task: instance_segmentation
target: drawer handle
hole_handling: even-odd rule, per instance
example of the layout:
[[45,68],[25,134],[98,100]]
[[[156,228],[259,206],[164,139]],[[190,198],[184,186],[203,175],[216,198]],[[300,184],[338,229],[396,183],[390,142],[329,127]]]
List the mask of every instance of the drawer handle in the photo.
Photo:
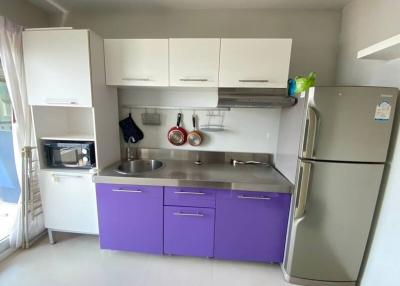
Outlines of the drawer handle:
[[204,214],[200,213],[188,213],[178,212],[174,212],[176,213],[172,213],[176,216],[183,216],[198,217],[204,217]]
[[135,78],[125,77],[121,79],[125,80],[138,81],[150,81],[150,78]]
[[112,189],[113,192],[119,192],[134,193],[141,193],[144,191],[140,190],[135,190],[119,189]]
[[82,175],[66,174],[54,174],[51,176],[56,177],[69,177],[76,178],[80,178],[84,177]]
[[247,80],[239,80],[239,82],[248,83],[265,83],[269,82],[269,80],[265,80],[259,79],[260,80],[254,79],[249,79]]
[[209,80],[207,79],[202,78],[194,79],[189,79],[181,78],[180,81],[187,82],[206,82]]
[[189,195],[204,195],[207,193],[202,192],[198,192],[182,191],[177,191],[173,192],[176,194]]
[[238,198],[241,199],[259,200],[271,200],[271,198],[269,197],[259,197],[249,196],[243,195],[239,195]]

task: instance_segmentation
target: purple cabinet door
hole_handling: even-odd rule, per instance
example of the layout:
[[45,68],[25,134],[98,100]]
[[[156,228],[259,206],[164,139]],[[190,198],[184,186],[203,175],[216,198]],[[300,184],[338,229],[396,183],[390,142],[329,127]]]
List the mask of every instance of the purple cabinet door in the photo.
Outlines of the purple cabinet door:
[[215,208],[215,190],[199,188],[165,187],[165,193],[164,204],[172,206],[183,206],[204,207]]
[[290,194],[250,192],[243,191],[221,192],[217,192],[216,211],[215,244],[215,258],[239,260],[280,263],[283,259],[288,218],[291,197]]
[[98,212],[100,241],[100,246],[104,249],[123,250],[158,254],[162,254],[163,250],[163,187],[104,184],[97,184],[96,187]]
[[164,209],[164,253],[169,254],[191,256],[213,257],[214,249],[214,226],[215,210],[208,208],[178,207],[165,206]]

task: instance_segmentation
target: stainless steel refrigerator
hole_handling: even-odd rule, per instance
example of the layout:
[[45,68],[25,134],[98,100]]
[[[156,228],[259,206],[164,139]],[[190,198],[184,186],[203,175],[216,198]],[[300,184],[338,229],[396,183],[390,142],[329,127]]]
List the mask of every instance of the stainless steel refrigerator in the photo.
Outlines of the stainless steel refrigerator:
[[383,174],[391,133],[398,89],[388,88],[361,87],[319,87],[311,89],[301,98],[295,107],[283,109],[281,115],[281,122],[276,167],[290,180],[294,183],[293,199],[288,232],[285,258],[282,268],[287,280],[294,283],[304,285],[354,285],[358,277],[368,238]]

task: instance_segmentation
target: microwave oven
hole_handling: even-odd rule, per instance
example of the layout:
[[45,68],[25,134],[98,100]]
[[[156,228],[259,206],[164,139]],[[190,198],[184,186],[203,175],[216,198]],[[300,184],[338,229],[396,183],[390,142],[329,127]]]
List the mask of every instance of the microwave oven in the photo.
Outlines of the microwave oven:
[[69,168],[86,169],[90,169],[96,167],[95,151],[95,147],[94,142],[88,141],[65,141],[47,140],[43,142],[45,156],[47,161],[47,168]]

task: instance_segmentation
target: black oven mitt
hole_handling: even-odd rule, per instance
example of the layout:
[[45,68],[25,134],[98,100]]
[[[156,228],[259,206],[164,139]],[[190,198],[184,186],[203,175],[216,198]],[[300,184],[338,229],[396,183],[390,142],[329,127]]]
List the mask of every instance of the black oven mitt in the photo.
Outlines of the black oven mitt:
[[133,144],[143,139],[144,135],[142,131],[135,123],[131,115],[131,113],[130,112],[128,117],[120,121],[119,124],[122,130],[125,142],[128,142],[129,138],[132,137],[134,138]]

